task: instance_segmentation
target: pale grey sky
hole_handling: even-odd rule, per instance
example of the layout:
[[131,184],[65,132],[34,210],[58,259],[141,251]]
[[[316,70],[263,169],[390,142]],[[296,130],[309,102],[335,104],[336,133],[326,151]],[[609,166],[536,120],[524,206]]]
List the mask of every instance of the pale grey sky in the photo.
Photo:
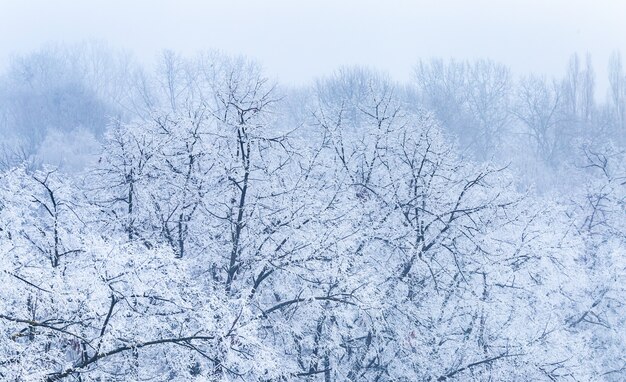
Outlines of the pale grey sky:
[[626,0],[395,0],[380,1],[364,0],[268,0],[264,1],[224,0],[220,1],[176,0],[0,0],[0,60],[5,62],[10,54],[28,52],[50,41],[75,42],[87,39],[104,40],[112,46],[131,50],[141,59],[152,58],[161,48],[170,48],[185,53],[214,48],[231,53],[242,53],[259,60],[269,73],[285,83],[303,83],[346,64],[364,64],[388,71],[397,80],[407,80],[417,59],[435,56],[458,59],[488,57],[506,63],[517,73],[532,71],[553,74],[562,73],[571,52],[592,53],[599,83],[603,88],[608,57],[613,50],[620,50],[626,55]]

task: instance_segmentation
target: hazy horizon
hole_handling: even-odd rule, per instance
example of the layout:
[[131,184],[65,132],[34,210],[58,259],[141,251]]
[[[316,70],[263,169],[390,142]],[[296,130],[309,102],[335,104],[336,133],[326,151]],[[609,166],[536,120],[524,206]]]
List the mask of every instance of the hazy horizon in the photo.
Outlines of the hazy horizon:
[[591,53],[596,73],[598,97],[603,98],[607,87],[606,71],[609,55],[614,51],[626,51],[626,25],[621,21],[626,13],[626,1],[503,1],[483,0],[471,3],[458,0],[432,1],[395,1],[388,3],[369,1],[306,1],[294,3],[278,0],[259,2],[237,0],[229,2],[203,1],[93,1],[81,3],[69,0],[50,2],[40,0],[12,2],[0,1],[0,34],[11,37],[0,40],[0,62],[4,66],[12,55],[32,51],[48,43],[72,43],[95,39],[130,52],[143,63],[151,61],[161,49],[171,49],[186,54],[205,49],[217,49],[229,54],[243,54],[260,62],[269,74],[287,85],[303,85],[342,66],[358,64],[386,71],[397,81],[410,81],[412,68],[419,59],[434,57],[464,59],[489,58],[509,66],[515,74],[536,73],[558,76],[564,72],[569,55]]

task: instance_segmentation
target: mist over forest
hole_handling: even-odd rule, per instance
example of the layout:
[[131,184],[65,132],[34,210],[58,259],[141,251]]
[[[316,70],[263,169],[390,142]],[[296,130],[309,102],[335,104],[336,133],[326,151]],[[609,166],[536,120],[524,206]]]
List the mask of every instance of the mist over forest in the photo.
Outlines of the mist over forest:
[[101,40],[76,43],[53,42],[11,57],[0,78],[0,381],[626,381],[626,63],[618,49],[607,58],[576,51],[564,59],[560,76],[518,72],[490,57],[479,59],[424,57],[413,63],[409,81],[400,81],[371,65],[342,66],[303,85],[284,84],[252,57],[205,49],[193,54],[164,49],[148,62]]
[[[618,151],[626,139],[626,83],[623,59],[620,52],[616,51],[607,59],[608,87],[603,95],[598,90],[592,55],[573,53],[563,65],[563,76],[553,78],[540,74],[528,73],[515,76],[507,66],[490,59],[466,60],[424,58],[415,63],[410,82],[399,83],[382,71],[366,66],[344,66],[303,86],[280,86],[280,79],[259,75],[272,83],[277,100],[275,124],[298,131],[299,136],[312,130],[314,109],[320,98],[355,101],[373,90],[368,89],[370,81],[385,81],[396,99],[413,112],[430,113],[450,142],[456,146],[460,155],[471,161],[497,163],[511,168],[521,186],[532,186],[539,192],[572,190],[572,174],[586,164],[581,161],[581,152],[602,150],[609,146]],[[189,57],[171,50],[164,50],[148,65],[139,64],[130,52],[113,49],[105,43],[92,41],[78,44],[47,44],[39,50],[23,55],[14,56],[2,76],[1,113],[2,151],[1,164],[4,169],[23,162],[34,168],[47,164],[68,172],[77,172],[92,164],[101,151],[100,146],[111,126],[150,119],[149,114],[177,111],[177,103],[202,102],[201,85],[205,62],[225,53],[208,50]],[[262,71],[262,64],[243,56],[231,56],[233,60],[251,61]]]

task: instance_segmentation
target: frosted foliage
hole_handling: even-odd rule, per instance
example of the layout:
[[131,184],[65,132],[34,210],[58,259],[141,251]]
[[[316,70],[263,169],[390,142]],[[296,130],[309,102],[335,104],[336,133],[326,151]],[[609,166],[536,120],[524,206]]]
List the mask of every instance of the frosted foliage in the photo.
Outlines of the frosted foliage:
[[[434,113],[411,107],[402,91],[384,75],[362,69],[343,69],[301,98],[301,126],[286,127],[298,114],[285,115],[282,94],[254,62],[210,53],[190,61],[166,51],[154,73],[137,73],[141,113],[132,118],[113,121],[102,138],[102,149],[85,171],[68,173],[56,167],[11,166],[0,175],[0,379],[4,381],[301,381],[596,380],[619,381],[625,378],[626,219],[624,154],[612,146],[584,146],[576,177],[586,185],[566,200],[519,192],[514,174],[508,169],[467,159]],[[491,62],[452,66],[447,76],[469,72],[475,82],[491,92],[509,78],[509,72]],[[445,68],[438,62],[420,68],[424,81]],[[507,115],[485,114],[483,124],[504,124]],[[65,132],[50,132],[47,141],[62,141]],[[76,150],[67,161],[82,161],[82,152]],[[481,102],[465,100],[464,107],[481,108]],[[93,135],[83,132],[84,144],[94,144]],[[482,146],[500,145],[496,140],[478,140]],[[533,86],[547,85],[536,79]]]

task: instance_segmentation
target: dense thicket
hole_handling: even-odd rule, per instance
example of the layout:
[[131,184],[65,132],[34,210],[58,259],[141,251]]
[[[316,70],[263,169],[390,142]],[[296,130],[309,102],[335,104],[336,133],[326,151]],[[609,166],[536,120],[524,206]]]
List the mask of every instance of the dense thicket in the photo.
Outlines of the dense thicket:
[[[166,51],[154,71],[125,71],[108,56],[102,87],[92,88],[87,69],[70,66],[92,53],[57,62],[58,52],[25,57],[4,80],[14,83],[7,91],[23,94],[27,103],[3,103],[4,122],[23,144],[22,156],[8,149],[0,184],[0,378],[9,381],[192,381],[270,381],[623,380],[626,376],[626,290],[626,169],[623,151],[624,76],[617,56],[612,60],[611,102],[597,106],[593,93],[593,70],[573,56],[566,79],[560,82],[532,76],[514,83],[507,68],[489,61],[466,63],[433,61],[416,66],[417,87],[401,87],[379,73],[357,68],[344,69],[306,89],[283,91],[265,77],[257,64],[211,52],[189,60]],[[95,159],[73,169],[33,163],[34,153],[60,149],[49,142],[51,134],[75,134],[77,128],[101,149]],[[538,174],[519,170],[533,152],[546,175],[567,171],[569,189],[551,198],[554,183],[541,181],[545,196],[520,189]],[[78,75],[54,78],[54,85],[29,82],[39,55]],[[28,116],[33,102],[41,114]]]

